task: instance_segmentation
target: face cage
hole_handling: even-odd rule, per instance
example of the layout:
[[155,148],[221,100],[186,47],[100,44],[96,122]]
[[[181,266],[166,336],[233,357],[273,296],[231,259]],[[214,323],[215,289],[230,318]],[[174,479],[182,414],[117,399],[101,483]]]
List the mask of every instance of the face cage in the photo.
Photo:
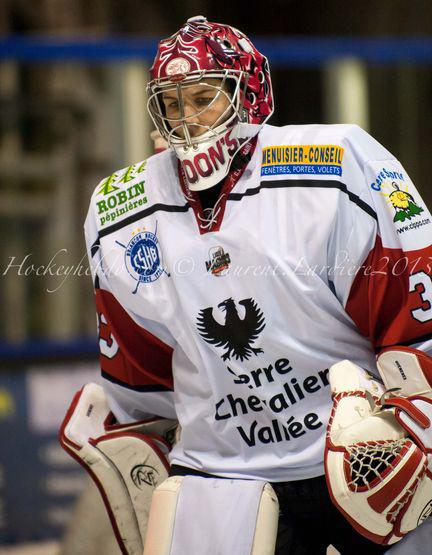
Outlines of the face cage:
[[[147,105],[149,113],[158,131],[171,147],[178,146],[183,146],[185,150],[207,141],[224,133],[234,122],[243,121],[243,107],[247,83],[249,76],[246,72],[230,70],[216,71],[203,70],[189,73],[185,78],[176,82],[169,78],[156,79],[150,82],[147,88],[149,95]],[[185,117],[183,103],[182,90],[198,83],[217,90],[217,93],[210,103],[202,109],[191,115]],[[213,124],[209,126],[198,123],[188,123],[188,120],[198,117],[214,104],[220,96],[220,94],[224,94],[230,103]],[[167,118],[161,95],[168,91],[176,91],[180,112],[180,118]],[[203,133],[192,138],[189,131],[191,126],[204,129]],[[234,92],[223,90],[228,81],[235,80]],[[212,85],[202,80],[212,78],[221,79],[220,85]],[[184,139],[176,134],[181,128],[184,134]],[[232,115],[226,117],[232,109]],[[179,123],[172,128],[172,123]],[[243,81],[244,87],[240,87]]]

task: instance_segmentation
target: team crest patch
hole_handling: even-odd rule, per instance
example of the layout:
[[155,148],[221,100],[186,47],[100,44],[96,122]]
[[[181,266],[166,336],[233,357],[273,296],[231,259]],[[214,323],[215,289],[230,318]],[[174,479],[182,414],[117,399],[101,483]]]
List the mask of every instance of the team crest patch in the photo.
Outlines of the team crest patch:
[[125,263],[128,273],[137,281],[137,285],[133,293],[136,293],[140,284],[143,283],[147,284],[155,281],[164,273],[170,275],[163,267],[158,240],[156,234],[149,231],[138,230],[134,235],[127,245],[121,243],[116,241],[121,247],[125,249]]
[[253,345],[266,325],[264,316],[254,299],[249,298],[238,301],[238,304],[243,306],[244,310],[244,316],[242,319],[237,310],[236,303],[231,297],[218,304],[218,309],[225,312],[225,323],[221,324],[217,322],[213,315],[213,308],[209,307],[201,310],[198,315],[197,320],[197,327],[200,334],[206,342],[225,349],[225,351],[221,356],[222,360],[230,360],[232,357],[239,361],[247,360],[253,355],[257,355],[263,352],[264,349],[253,347]]

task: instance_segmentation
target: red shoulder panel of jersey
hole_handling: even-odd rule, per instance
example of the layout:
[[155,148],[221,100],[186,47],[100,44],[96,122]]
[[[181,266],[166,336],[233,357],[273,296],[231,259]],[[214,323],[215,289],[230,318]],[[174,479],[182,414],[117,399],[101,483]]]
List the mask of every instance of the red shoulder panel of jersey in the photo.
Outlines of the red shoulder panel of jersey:
[[376,350],[393,345],[412,344],[432,337],[432,246],[420,250],[408,251],[383,247],[381,238],[377,235],[376,243],[354,279],[345,309],[356,324],[363,335],[368,336]]
[[136,390],[151,391],[173,390],[172,363],[172,357],[173,349],[151,333],[141,327],[131,318],[112,294],[102,289],[96,289],[96,306],[98,314],[99,330],[100,361],[102,373],[106,378]]

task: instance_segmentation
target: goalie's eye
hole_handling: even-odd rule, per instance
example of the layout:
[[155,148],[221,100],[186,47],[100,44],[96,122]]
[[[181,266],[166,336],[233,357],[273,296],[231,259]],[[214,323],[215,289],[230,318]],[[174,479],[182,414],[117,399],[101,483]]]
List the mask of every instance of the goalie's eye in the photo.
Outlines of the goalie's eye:
[[205,96],[199,97],[195,99],[195,104],[199,106],[206,106],[210,104],[214,98],[214,94],[213,96]]
[[165,97],[164,95],[163,100],[163,102],[166,109],[172,109],[170,110],[178,109],[179,105],[178,99],[175,97]]

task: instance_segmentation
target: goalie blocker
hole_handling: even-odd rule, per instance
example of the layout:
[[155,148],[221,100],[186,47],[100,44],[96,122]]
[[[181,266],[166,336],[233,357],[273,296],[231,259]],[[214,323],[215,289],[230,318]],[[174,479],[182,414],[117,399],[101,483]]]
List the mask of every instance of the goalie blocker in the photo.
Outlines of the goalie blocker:
[[87,384],[75,396],[60,429],[60,442],[63,448],[84,467],[96,484],[101,494],[120,548],[124,555],[142,555],[152,494],[155,488],[167,478],[169,465],[166,457],[170,449],[170,443],[175,433],[177,421],[165,419],[153,419],[126,425],[113,424],[113,416],[109,409],[102,387],[95,384]]
[[327,482],[333,502],[358,532],[374,542],[385,545],[395,543],[426,520],[432,513],[432,359],[418,350],[405,348],[385,349],[378,357],[377,365],[387,391],[382,396],[377,382],[371,382],[373,388],[365,387],[361,382],[362,371],[349,361],[343,361],[331,367],[329,376],[334,404],[328,427],[325,455],[325,469]]

